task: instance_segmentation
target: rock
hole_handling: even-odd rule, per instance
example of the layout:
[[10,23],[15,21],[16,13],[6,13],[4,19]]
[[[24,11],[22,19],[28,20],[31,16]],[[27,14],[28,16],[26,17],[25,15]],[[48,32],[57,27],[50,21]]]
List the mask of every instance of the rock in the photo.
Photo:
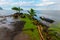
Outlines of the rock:
[[29,35],[26,34],[22,32],[18,34],[14,37],[14,40],[31,40],[31,37],[30,39]]
[[40,17],[42,20],[50,23],[56,22],[53,20],[48,18],[42,17]]

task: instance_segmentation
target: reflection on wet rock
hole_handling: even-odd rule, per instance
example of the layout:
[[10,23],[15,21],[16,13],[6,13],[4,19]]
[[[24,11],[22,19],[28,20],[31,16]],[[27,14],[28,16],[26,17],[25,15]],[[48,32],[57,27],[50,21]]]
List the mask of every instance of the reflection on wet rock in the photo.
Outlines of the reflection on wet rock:
[[15,36],[22,31],[23,27],[24,27],[25,21],[20,21],[20,19],[13,19],[13,17],[6,17],[6,19],[1,21],[0,22],[0,40],[13,40],[14,36]]

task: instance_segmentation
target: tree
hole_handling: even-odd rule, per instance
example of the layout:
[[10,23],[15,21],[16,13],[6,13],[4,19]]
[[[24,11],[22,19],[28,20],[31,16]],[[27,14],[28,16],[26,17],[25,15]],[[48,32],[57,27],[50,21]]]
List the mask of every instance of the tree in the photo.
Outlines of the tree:
[[11,9],[16,11],[18,12],[13,15],[14,18],[18,18],[20,14],[19,15],[20,11],[24,10],[22,8],[18,7],[14,7]]
[[13,7],[12,10],[15,10],[20,13],[20,11],[24,10],[23,9],[19,7]]
[[34,9],[31,8],[30,11],[27,12],[32,16],[35,16],[36,15]]

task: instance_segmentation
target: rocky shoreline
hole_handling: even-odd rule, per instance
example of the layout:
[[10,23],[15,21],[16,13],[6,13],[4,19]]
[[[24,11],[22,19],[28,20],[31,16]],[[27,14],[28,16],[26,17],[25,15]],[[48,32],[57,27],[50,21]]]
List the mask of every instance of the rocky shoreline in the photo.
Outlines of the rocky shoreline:
[[[16,35],[21,32],[24,26],[25,22],[24,21],[20,21],[16,20],[15,22],[10,22],[10,24],[6,23],[2,23],[0,22],[1,23],[0,26],[0,40],[13,40],[15,35]],[[7,21],[6,20],[6,22],[7,22]]]

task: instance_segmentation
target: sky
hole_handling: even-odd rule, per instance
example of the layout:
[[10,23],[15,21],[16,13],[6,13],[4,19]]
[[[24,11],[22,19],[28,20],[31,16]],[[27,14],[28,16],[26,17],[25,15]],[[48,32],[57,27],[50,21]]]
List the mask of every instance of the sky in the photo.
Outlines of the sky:
[[11,8],[17,6],[15,7],[20,7],[24,9],[25,10],[30,10],[28,9],[32,8],[36,10],[60,10],[60,0],[0,0],[0,7],[1,7],[6,10],[11,10]]

